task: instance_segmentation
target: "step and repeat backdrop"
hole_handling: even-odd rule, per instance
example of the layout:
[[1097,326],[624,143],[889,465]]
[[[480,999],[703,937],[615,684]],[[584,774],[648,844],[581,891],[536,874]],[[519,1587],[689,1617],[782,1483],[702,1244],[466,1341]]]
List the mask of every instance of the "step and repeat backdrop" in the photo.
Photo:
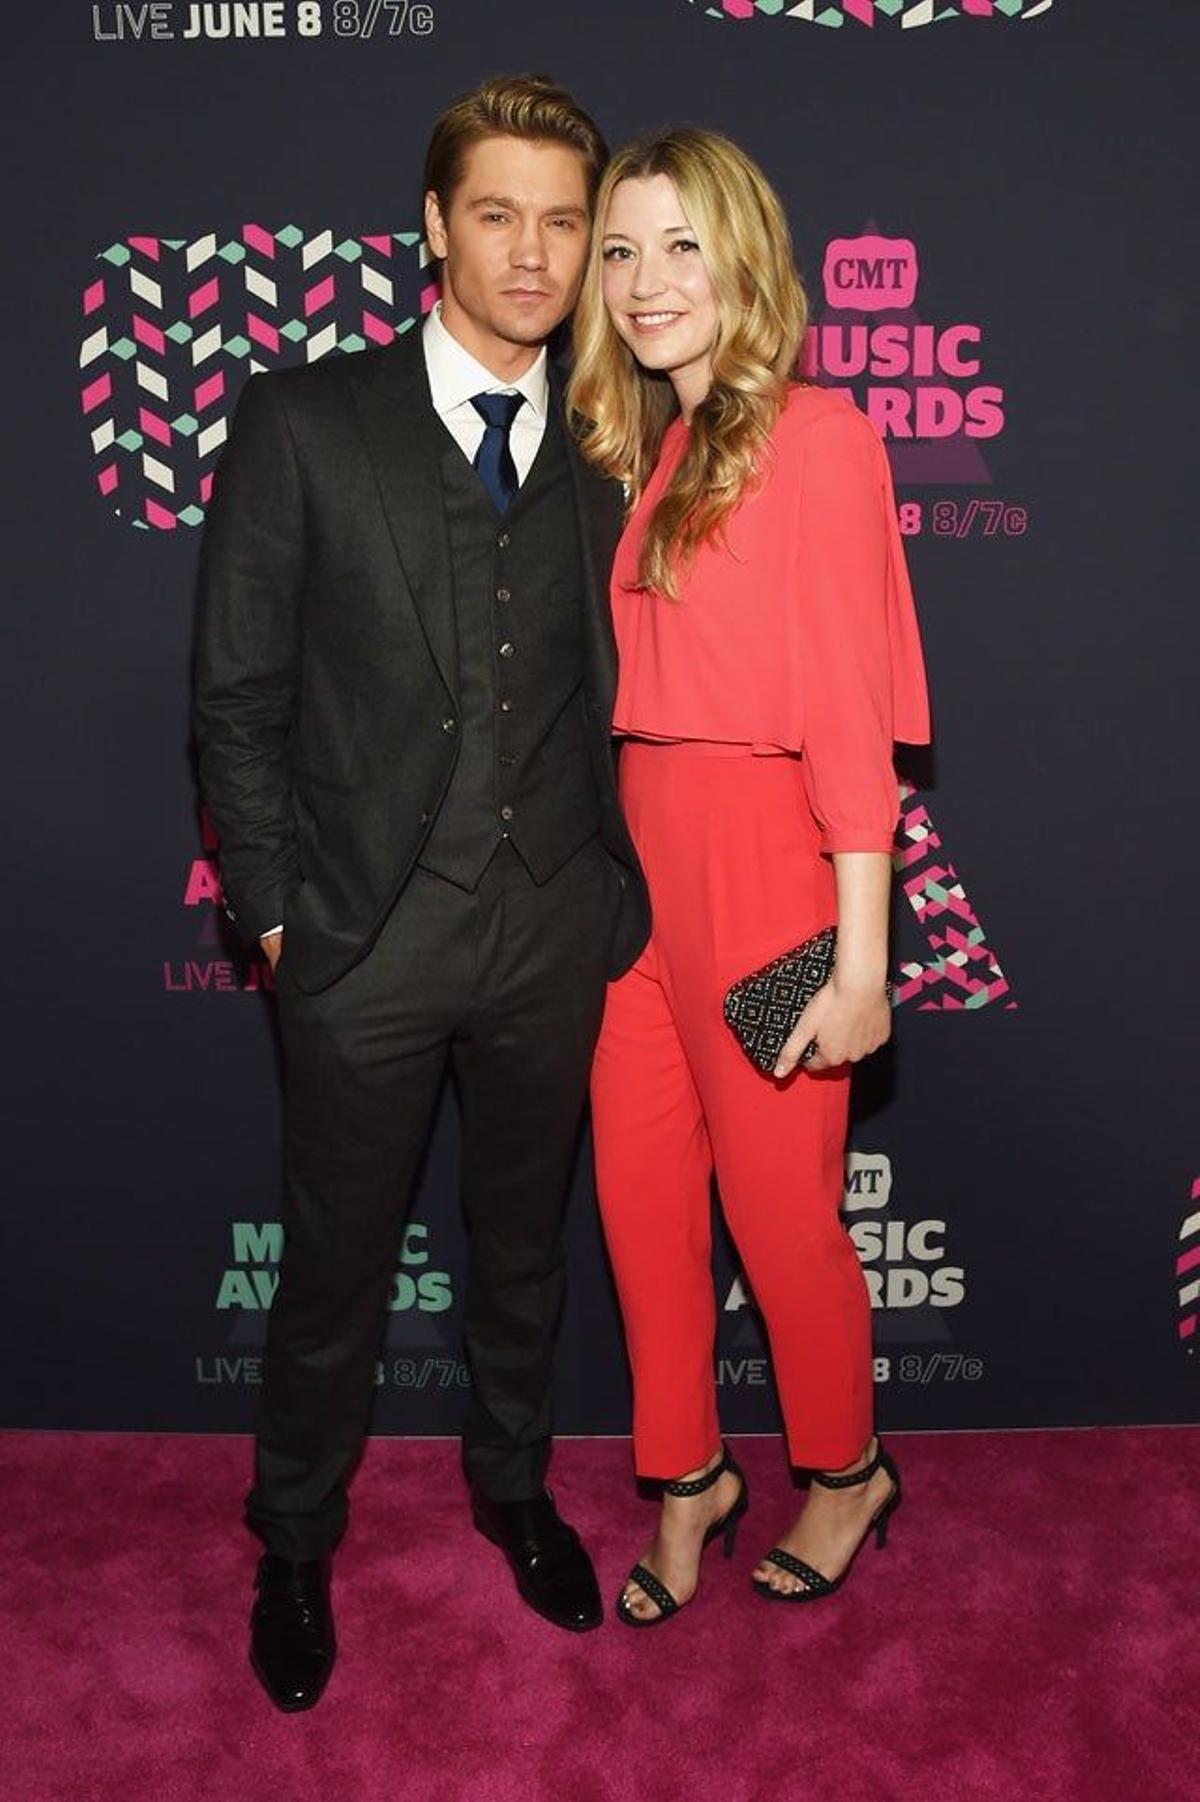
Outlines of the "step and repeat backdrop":
[[[206,505],[236,395],[250,371],[355,352],[416,328],[436,289],[420,231],[420,167],[428,128],[439,107],[491,71],[548,70],[578,93],[615,142],[664,121],[706,122],[735,136],[765,167],[786,200],[815,321],[805,352],[810,372],[853,395],[887,441],[927,648],[936,723],[935,752],[907,768],[895,863],[896,1038],[858,1080],[844,1207],[873,1298],[881,1421],[901,1429],[1191,1420],[1200,1398],[1200,1118],[1196,1090],[1196,669],[1193,435],[1197,260],[1184,189],[1200,20],[1190,0],[593,0],[272,0],[250,5],[55,1],[5,18],[14,147],[7,160],[5,568],[8,893],[3,1423],[16,1426],[232,1430],[251,1423],[280,1251],[279,1076],[270,973],[224,935],[215,842],[196,793],[187,730],[192,584]],[[385,1433],[451,1432],[464,1406],[457,1122],[448,1095],[398,1256],[374,1422]],[[559,1425],[577,1434],[628,1430],[628,1380],[584,1143],[570,1204],[571,1292],[562,1338]],[[768,1430],[778,1422],[765,1343],[731,1247],[719,1244],[717,1369],[729,1429]]]

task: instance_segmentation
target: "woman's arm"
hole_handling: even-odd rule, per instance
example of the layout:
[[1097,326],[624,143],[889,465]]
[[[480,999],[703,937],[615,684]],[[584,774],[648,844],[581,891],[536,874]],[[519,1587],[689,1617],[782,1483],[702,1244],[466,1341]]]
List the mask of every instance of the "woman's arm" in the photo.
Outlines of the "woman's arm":
[[866,419],[849,407],[829,412],[801,434],[798,602],[802,612],[806,657],[804,777],[809,803],[835,870],[838,907],[837,959],[831,980],[805,1011],[780,1055],[775,1074],[788,1075],[813,1037],[821,1047],[805,1067],[815,1071],[862,1059],[890,1037],[891,1012],[886,993],[891,850],[899,806],[899,787],[891,758],[898,692],[903,729],[927,736],[927,716],[919,642],[897,529],[890,473],[879,437]]

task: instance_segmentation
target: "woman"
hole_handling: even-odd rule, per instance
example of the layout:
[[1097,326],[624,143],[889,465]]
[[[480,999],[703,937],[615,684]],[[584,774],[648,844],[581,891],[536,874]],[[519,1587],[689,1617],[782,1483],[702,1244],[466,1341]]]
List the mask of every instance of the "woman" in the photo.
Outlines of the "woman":
[[[636,966],[610,988],[591,1086],[598,1189],[634,1370],[634,1453],[639,1476],[664,1480],[659,1528],[618,1600],[620,1618],[638,1627],[664,1621],[695,1593],[702,1547],[723,1534],[727,1556],[747,1500],[745,1480],[721,1444],[713,1375],[715,1308],[710,1260],[710,1175],[715,1168],[722,1204],[768,1331],[790,1458],[814,1477],[805,1509],[753,1572],[766,1598],[806,1603],[834,1590],[872,1525],[879,1543],[900,1495],[898,1471],[872,1431],[870,1305],[855,1251],[839,1220],[850,1067],[888,1038],[887,927],[892,842],[899,805],[891,741],[925,742],[928,718],[922,658],[885,455],[874,429],[845,398],[792,379],[807,319],[781,206],[760,172],[738,148],[712,132],[680,128],[624,149],[609,166],[598,197],[596,234],[576,323],[577,362],[569,396],[589,460],[626,484],[633,505],[612,577],[620,676],[615,716],[623,803],[651,888],[654,934]],[[801,1015],[769,1078],[752,1066],[722,1017],[729,985],[836,920],[837,969]]]

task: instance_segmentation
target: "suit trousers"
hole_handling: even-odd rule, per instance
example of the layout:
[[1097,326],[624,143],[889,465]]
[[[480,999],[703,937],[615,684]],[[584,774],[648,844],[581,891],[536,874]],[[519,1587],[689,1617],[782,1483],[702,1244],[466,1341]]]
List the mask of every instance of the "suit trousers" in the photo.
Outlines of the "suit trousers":
[[721,1203],[768,1334],[790,1457],[800,1467],[836,1469],[858,1456],[872,1432],[870,1302],[855,1249],[840,1221],[849,1089],[848,1068],[773,1080],[753,1067],[722,1018],[727,986],[836,919],[836,887],[804,791],[798,759],[740,747],[629,742],[621,749],[620,782],[626,817],[650,886],[652,939],[634,966],[610,987],[591,1082],[598,1197],[622,1309],[633,1375],[635,1461],[641,1476],[670,1479],[705,1463],[720,1443],[713,1365],[716,1315],[711,1256],[711,1179],[715,1168]]
[[285,1065],[285,1246],[268,1330],[254,1485],[247,1499],[247,1521],[272,1551],[296,1560],[317,1557],[335,1543],[346,1525],[348,1476],[363,1442],[406,1213],[448,1067],[457,1081],[462,1114],[462,1190],[470,1248],[463,1332],[473,1388],[462,1448],[468,1479],[495,1500],[539,1494],[550,1454],[552,1353],[564,1293],[563,1209],[578,1134],[621,894],[616,868],[596,838],[540,887],[505,840],[471,893],[418,867],[367,955],[331,988],[304,994],[288,979],[286,937],[276,980]]

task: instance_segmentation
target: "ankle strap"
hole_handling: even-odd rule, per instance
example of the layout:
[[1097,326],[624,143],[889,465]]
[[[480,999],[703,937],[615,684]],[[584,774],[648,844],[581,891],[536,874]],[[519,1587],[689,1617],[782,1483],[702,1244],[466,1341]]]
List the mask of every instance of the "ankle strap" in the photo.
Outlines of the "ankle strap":
[[663,1493],[682,1498],[693,1497],[704,1493],[714,1485],[730,1464],[728,1449],[723,1443],[721,1458],[717,1465],[703,1476],[689,1481],[671,1480],[663,1482]]
[[884,1455],[881,1439],[877,1437],[875,1454],[868,1464],[857,1471],[841,1475],[830,1475],[817,1470],[811,1471],[811,1480],[821,1486],[834,1491],[862,1485],[869,1481],[881,1466]]

